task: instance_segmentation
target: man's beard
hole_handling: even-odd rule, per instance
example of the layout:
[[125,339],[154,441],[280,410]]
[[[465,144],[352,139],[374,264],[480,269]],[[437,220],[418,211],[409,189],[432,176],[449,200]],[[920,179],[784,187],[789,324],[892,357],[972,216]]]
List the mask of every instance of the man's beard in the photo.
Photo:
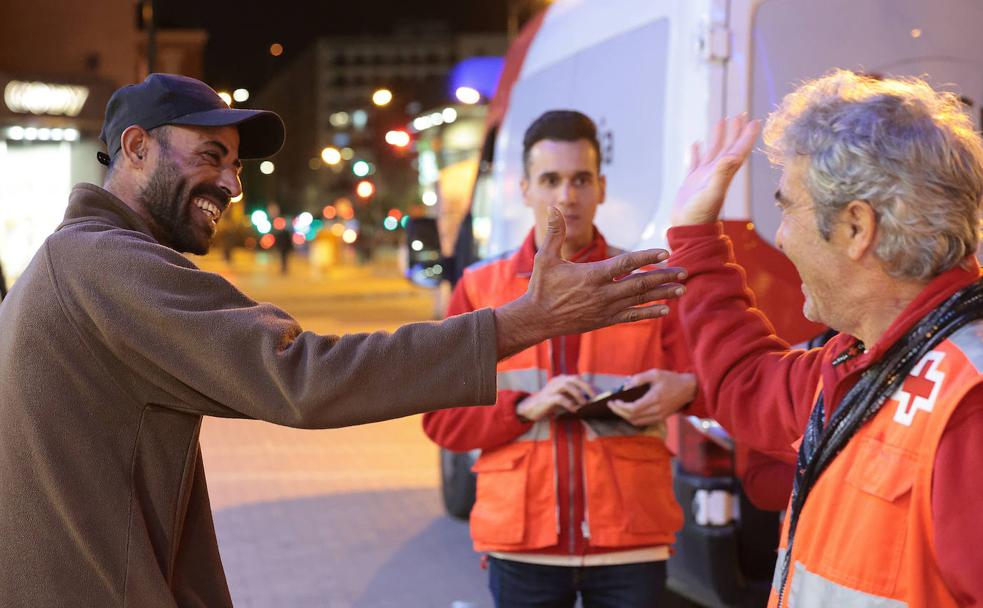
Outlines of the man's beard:
[[176,164],[165,155],[160,160],[148,183],[139,193],[140,201],[151,217],[156,226],[155,234],[162,243],[178,251],[202,255],[208,252],[211,242],[211,235],[204,240],[196,234],[196,226],[191,202],[196,195],[206,195],[218,201],[228,201],[228,196],[218,187],[204,184],[193,188],[189,188],[187,178],[181,176]]

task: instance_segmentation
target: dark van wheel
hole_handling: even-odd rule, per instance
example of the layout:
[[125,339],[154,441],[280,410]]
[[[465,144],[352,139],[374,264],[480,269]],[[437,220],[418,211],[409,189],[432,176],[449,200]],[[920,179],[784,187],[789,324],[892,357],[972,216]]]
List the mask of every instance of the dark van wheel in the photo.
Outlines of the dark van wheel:
[[471,452],[457,452],[441,449],[440,454],[441,485],[444,507],[448,514],[458,519],[467,520],[475,500],[476,484],[476,476],[470,471],[475,459]]

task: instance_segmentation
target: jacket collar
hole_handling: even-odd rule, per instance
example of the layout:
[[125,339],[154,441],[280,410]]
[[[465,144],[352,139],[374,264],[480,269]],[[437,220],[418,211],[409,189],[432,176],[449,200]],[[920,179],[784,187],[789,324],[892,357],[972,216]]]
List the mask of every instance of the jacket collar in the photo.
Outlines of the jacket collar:
[[[608,258],[608,246],[605,239],[594,226],[593,232],[594,236],[591,242],[576,253],[569,261],[578,263],[600,261]],[[537,251],[535,242],[535,227],[528,234],[515,256],[516,276],[528,276],[532,274],[534,258]]]
[[102,220],[118,227],[137,231],[153,237],[153,235],[145,221],[132,209],[116,196],[101,187],[87,183],[81,183],[74,186],[69,197],[69,203],[63,220],[58,229],[83,221],[94,219]]

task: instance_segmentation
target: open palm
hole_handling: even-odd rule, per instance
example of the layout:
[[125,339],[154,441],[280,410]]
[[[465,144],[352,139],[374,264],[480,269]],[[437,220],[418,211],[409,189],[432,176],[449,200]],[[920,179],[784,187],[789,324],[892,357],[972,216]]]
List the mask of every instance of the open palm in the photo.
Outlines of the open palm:
[[732,178],[748,157],[760,131],[760,120],[749,121],[744,113],[735,117],[718,121],[714,128],[709,145],[701,154],[700,143],[692,145],[690,170],[677,193],[674,208],[672,223],[677,226],[711,223],[717,220]]

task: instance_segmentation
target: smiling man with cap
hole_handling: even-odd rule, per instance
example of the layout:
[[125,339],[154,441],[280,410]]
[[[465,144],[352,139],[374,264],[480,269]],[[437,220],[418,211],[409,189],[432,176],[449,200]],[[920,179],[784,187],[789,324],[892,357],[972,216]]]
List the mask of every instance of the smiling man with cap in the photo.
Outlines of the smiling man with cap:
[[46,241],[0,307],[0,492],[0,602],[3,606],[220,607],[232,605],[214,532],[198,439],[202,416],[253,418],[301,428],[326,428],[373,422],[457,405],[494,403],[496,394],[496,361],[556,335],[580,333],[611,324],[664,316],[666,306],[648,303],[681,294],[679,268],[630,273],[667,257],[657,250],[625,254],[596,263],[570,264],[559,255],[566,227],[554,210],[525,295],[497,309],[484,309],[435,323],[409,324],[392,333],[324,336],[304,331],[287,313],[271,305],[254,302],[218,275],[202,271],[181,252],[206,253],[221,213],[240,192],[240,159],[272,156],[283,145],[284,125],[273,112],[231,109],[205,83],[179,76],[152,73],[143,83],[118,90],[109,101],[102,137],[108,150],[98,158],[110,167],[103,187],[80,183],[72,191],[63,223]]

